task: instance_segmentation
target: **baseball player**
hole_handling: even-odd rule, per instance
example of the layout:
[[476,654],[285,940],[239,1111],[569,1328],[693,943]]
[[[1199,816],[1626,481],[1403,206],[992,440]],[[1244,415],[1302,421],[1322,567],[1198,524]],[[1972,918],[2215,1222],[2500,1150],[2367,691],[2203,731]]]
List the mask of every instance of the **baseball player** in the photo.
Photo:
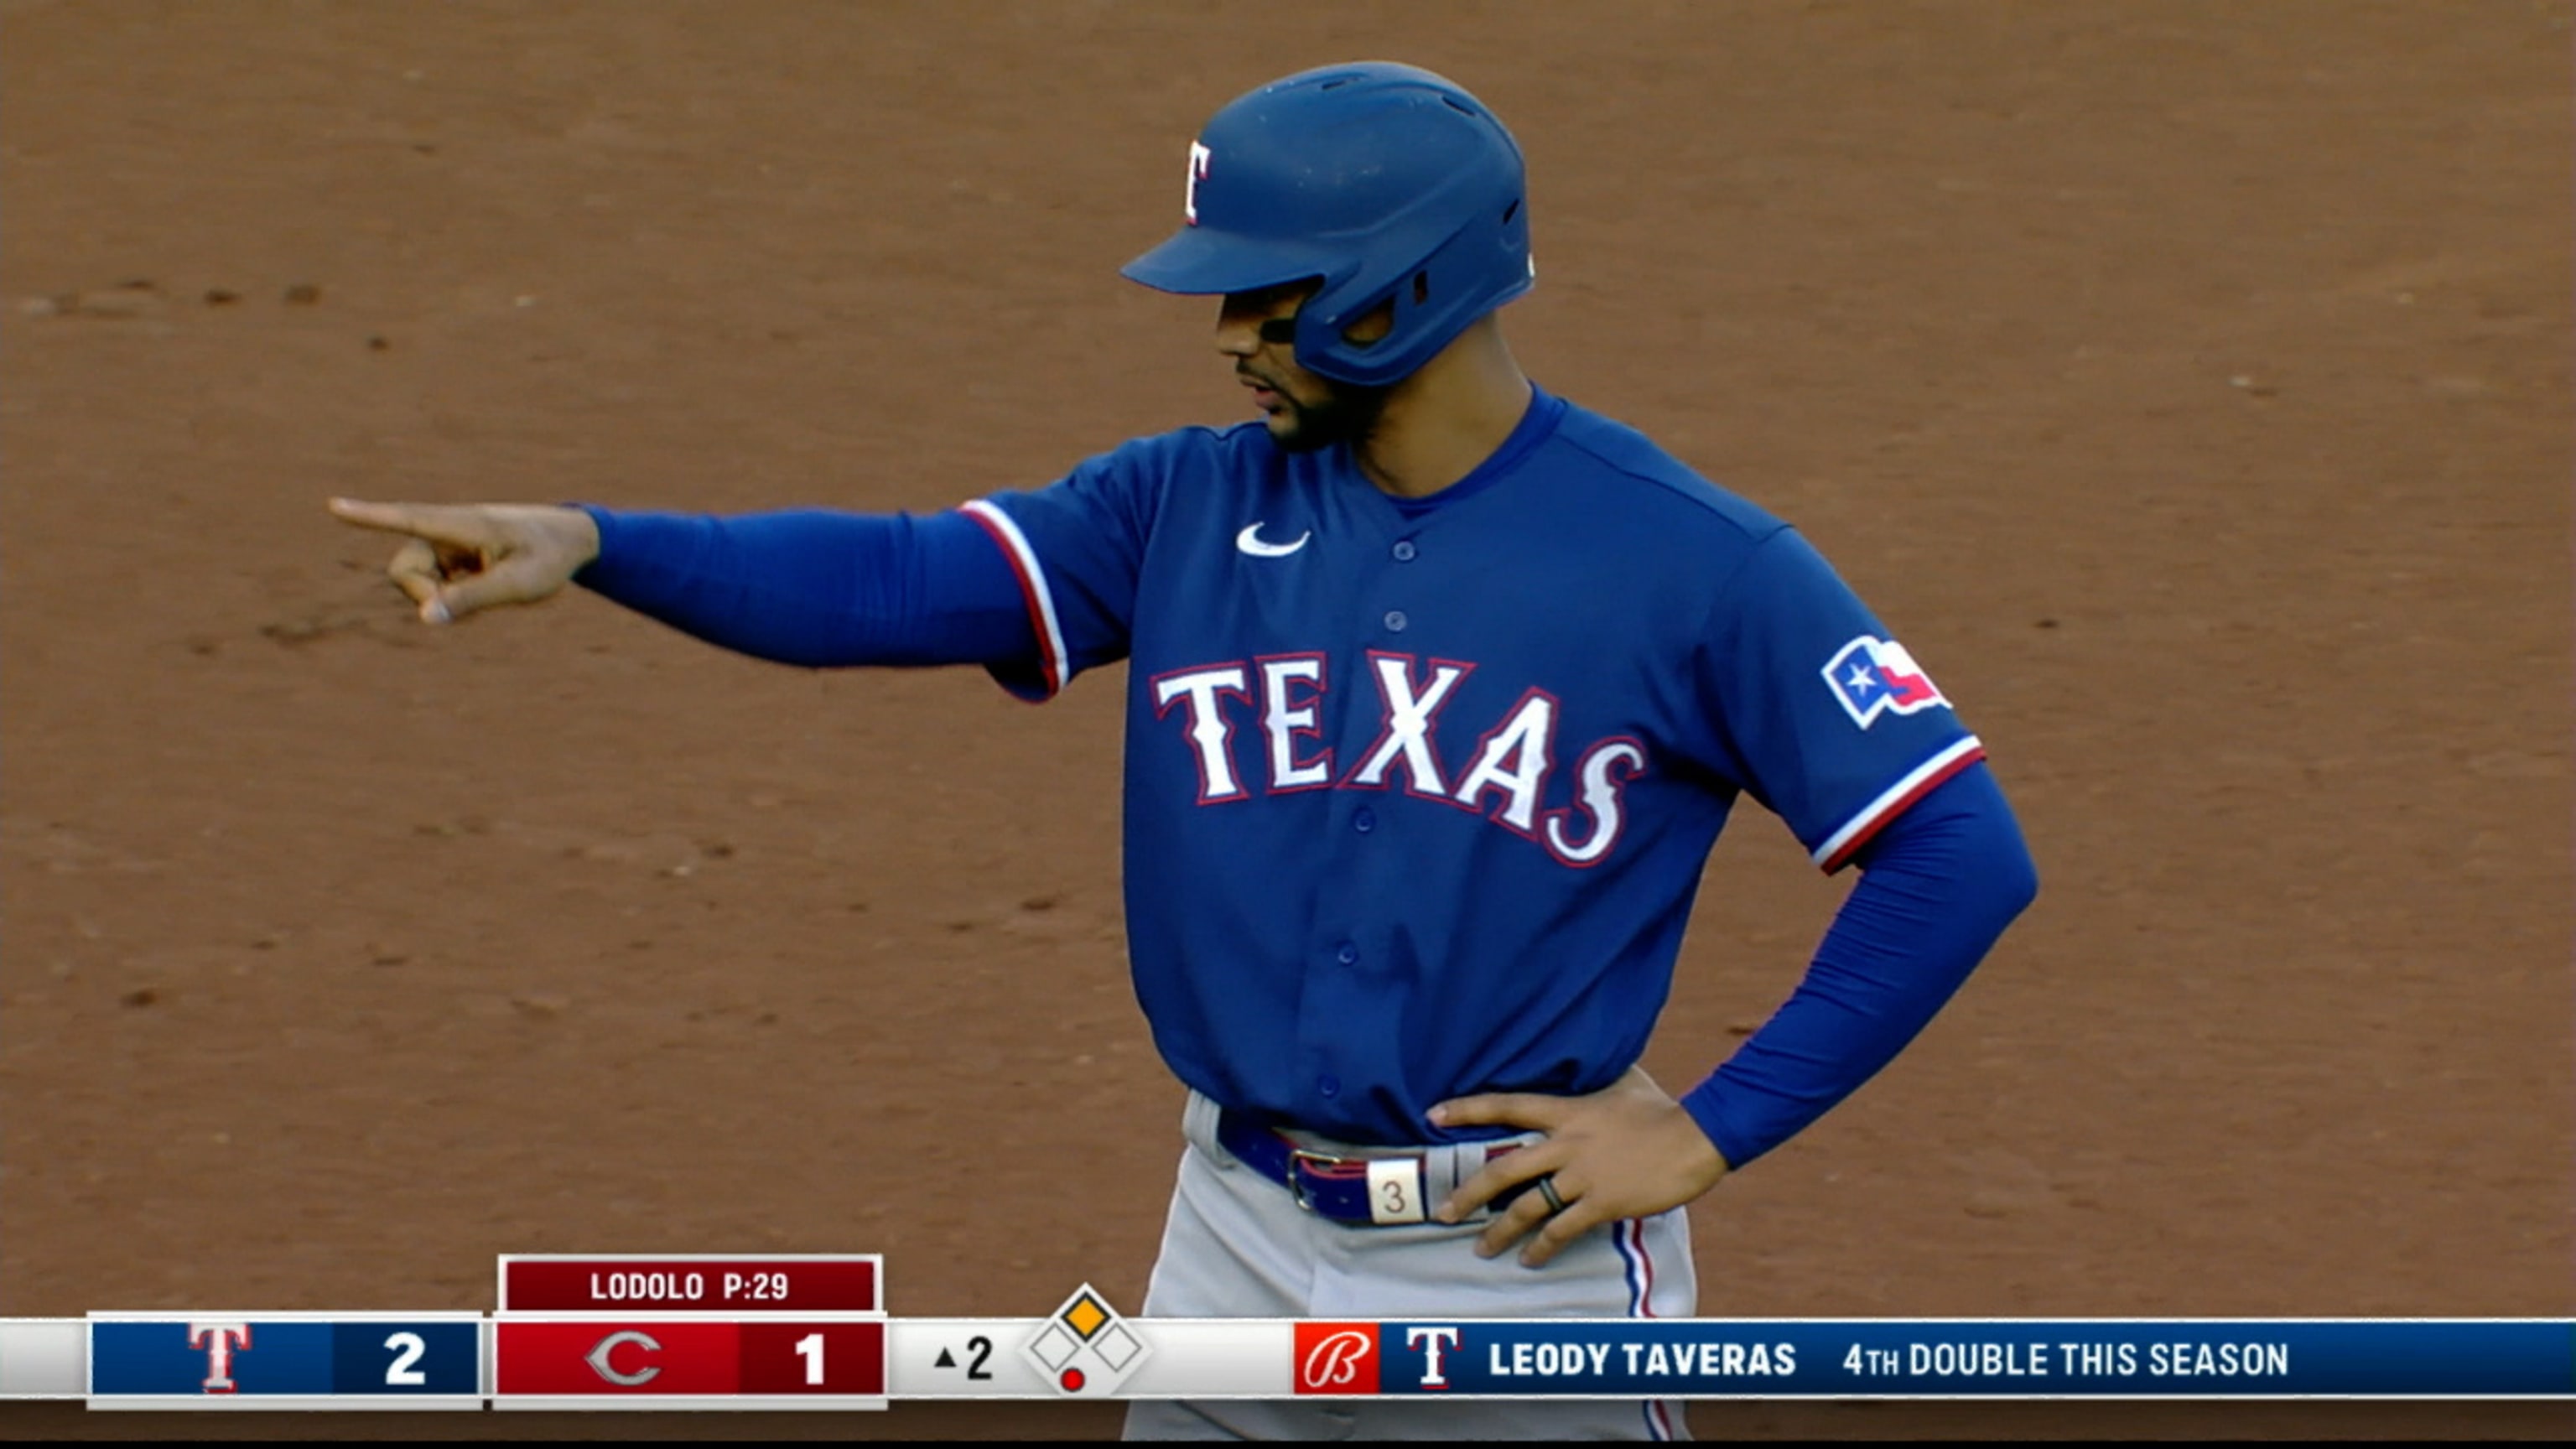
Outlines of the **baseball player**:
[[[1127,659],[1124,872],[1134,987],[1160,1053],[1188,1090],[1178,1187],[1143,1311],[1165,1317],[1682,1316],[1696,1311],[1684,1206],[1808,1124],[1886,1064],[1944,1003],[2037,890],[2033,865],[1975,738],[1922,667],[1795,530],[1608,418],[1533,386],[1506,343],[1497,310],[1533,284],[1520,149],[1474,96],[1428,71],[1373,62],[1301,72],[1235,99],[1189,144],[1180,229],[1124,273],[1162,291],[1221,297],[1215,340],[1258,418],[1127,442],[1037,491],[998,493],[927,518],[812,511],[717,517],[553,507],[333,503],[345,521],[406,534],[390,573],[433,624],[577,584],[721,646],[801,666],[981,663],[1013,694],[1044,701],[1084,672]],[[1861,871],[1791,998],[1730,1057],[1676,1100],[1639,1071],[1707,856],[1740,796],[1778,814],[1823,871]],[[1311,1400],[1134,1405],[1135,1437],[1414,1435],[1672,1437],[1681,1427],[1668,1403],[1481,1404]]]

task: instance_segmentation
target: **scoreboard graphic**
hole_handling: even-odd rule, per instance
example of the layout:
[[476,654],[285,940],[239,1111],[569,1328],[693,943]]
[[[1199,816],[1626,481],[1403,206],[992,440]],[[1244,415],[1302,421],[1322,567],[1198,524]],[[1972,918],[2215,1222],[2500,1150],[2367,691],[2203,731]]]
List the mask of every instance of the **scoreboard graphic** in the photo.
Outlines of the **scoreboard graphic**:
[[886,1327],[881,1298],[882,1260],[875,1256],[504,1256],[500,1261],[490,1401],[498,1409],[881,1409],[886,1407]]
[[483,1317],[478,1314],[438,1313],[372,1315],[277,1313],[92,1314],[88,1324],[86,1394],[94,1406],[153,1409],[188,1408],[479,1409],[488,1378]]
[[884,1312],[884,1264],[878,1255],[504,1256],[496,1312],[93,1312],[84,1319],[0,1319],[0,1399],[79,1399],[93,1409],[676,1410],[881,1410],[900,1400],[1311,1397],[1859,1399],[2576,1399],[2576,1319],[1524,1320],[1293,1321],[1130,1319],[1087,1283],[1042,1318],[904,1320]]

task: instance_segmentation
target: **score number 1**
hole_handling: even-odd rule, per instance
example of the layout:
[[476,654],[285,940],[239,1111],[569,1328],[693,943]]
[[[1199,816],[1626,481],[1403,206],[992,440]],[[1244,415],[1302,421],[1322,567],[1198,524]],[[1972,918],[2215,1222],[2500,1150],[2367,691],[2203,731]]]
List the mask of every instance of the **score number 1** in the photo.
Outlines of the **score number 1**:
[[[809,1387],[821,1387],[827,1383],[825,1364],[826,1337],[819,1330],[795,1341],[792,1346],[794,1352],[805,1360],[804,1381]],[[990,1379],[990,1373],[983,1366],[991,1351],[991,1340],[980,1337],[970,1340],[970,1346],[978,1351],[968,1372],[969,1378]]]
[[740,1393],[747,1395],[824,1393],[875,1396],[884,1393],[885,1325],[881,1319],[840,1323],[749,1321],[739,1324],[741,1361]]

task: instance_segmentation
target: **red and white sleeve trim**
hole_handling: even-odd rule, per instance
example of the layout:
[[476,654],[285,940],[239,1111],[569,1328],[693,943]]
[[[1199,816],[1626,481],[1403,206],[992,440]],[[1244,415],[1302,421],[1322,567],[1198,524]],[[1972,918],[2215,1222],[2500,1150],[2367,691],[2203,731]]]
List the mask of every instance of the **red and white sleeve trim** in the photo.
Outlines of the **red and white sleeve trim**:
[[1044,570],[1029,540],[1007,514],[991,502],[980,499],[961,504],[959,510],[983,528],[1001,548],[1018,579],[1041,650],[1041,667],[1045,692],[1049,698],[1062,689],[1070,674],[1063,637]]
[[1971,735],[1948,746],[1881,793],[1811,852],[1811,858],[1827,874],[1839,870],[1877,831],[1939,785],[1985,756],[1980,740]]

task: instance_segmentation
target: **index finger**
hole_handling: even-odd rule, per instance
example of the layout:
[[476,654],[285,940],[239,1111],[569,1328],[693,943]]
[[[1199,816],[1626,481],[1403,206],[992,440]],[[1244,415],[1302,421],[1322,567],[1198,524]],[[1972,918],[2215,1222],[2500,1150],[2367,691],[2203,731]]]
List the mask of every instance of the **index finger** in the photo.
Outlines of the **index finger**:
[[1434,1125],[1444,1127],[1468,1125],[1500,1125],[1550,1131],[1563,1122],[1568,1102],[1566,1098],[1534,1093],[1488,1093],[1448,1100],[1431,1107],[1428,1116]]
[[464,547],[481,547],[488,542],[488,532],[476,508],[449,505],[371,502],[335,497],[328,502],[333,516],[358,527],[413,536]]

